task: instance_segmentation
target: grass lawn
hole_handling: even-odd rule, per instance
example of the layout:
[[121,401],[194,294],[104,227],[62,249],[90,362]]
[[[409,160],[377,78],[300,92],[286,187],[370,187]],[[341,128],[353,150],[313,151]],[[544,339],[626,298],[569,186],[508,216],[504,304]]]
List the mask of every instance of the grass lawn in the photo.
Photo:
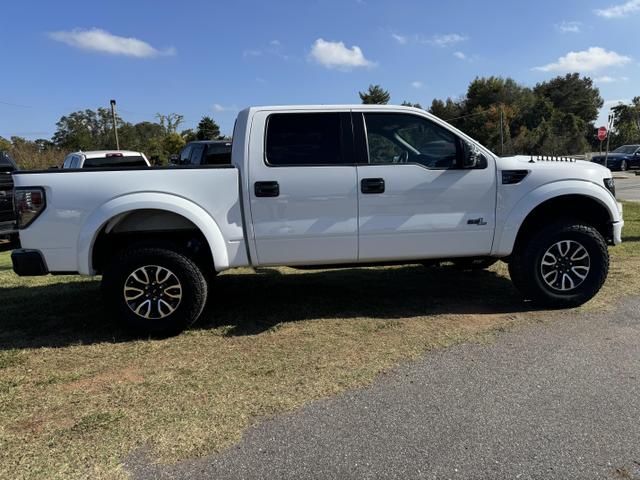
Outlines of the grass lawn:
[[[126,478],[122,461],[139,447],[148,450],[152,460],[169,462],[217,451],[236,442],[250,423],[263,416],[294,409],[310,401],[371,382],[377,375],[428,350],[462,341],[479,340],[494,332],[530,318],[545,318],[544,313],[530,312],[510,283],[504,263],[484,272],[462,274],[446,268],[438,269],[410,266],[307,272],[283,268],[228,272],[218,277],[205,318],[194,329],[166,340],[133,340],[117,329],[103,309],[97,280],[78,277],[17,278],[10,269],[9,254],[1,254],[0,259],[0,478]],[[610,278],[601,294],[582,309],[611,307],[617,298],[637,291],[640,278],[640,204],[625,204],[625,245],[613,248]]]

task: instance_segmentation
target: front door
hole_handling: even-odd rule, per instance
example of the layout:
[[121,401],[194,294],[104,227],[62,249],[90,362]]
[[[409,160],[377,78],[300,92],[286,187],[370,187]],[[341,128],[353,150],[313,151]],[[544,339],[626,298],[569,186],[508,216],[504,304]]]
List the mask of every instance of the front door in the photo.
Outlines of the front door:
[[[496,177],[494,160],[483,155],[478,167],[470,169],[462,169],[461,157],[465,140],[444,126],[420,115],[403,113],[369,113],[365,111],[353,114],[356,141],[367,144],[358,149],[368,157],[368,164],[358,165],[359,209],[359,261],[410,260],[488,255],[491,250],[495,225]],[[364,128],[365,135],[358,134]]]
[[250,205],[257,261],[258,265],[306,265],[336,263],[351,263],[357,261],[357,172],[353,160],[353,147],[349,112],[328,112],[305,111],[293,113],[259,112],[254,116],[251,133],[249,170]]

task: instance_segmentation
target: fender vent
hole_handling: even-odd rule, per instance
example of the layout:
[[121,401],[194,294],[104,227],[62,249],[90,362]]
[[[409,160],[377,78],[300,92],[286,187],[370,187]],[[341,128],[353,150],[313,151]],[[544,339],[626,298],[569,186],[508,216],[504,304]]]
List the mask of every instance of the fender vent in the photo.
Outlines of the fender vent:
[[502,173],[502,183],[505,185],[510,185],[517,184],[524,180],[525,177],[529,174],[530,170],[503,170]]

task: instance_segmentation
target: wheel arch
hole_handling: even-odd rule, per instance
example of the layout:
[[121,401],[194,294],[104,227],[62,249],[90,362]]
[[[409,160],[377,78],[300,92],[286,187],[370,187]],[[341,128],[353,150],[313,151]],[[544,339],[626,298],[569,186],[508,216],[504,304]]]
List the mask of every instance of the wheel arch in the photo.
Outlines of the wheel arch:
[[612,240],[612,223],[620,220],[617,203],[605,188],[586,182],[573,181],[547,185],[541,187],[526,195],[512,210],[504,220],[502,230],[496,233],[493,256],[509,256],[518,242],[534,229],[542,224],[563,218],[576,218],[596,228],[607,241]]
[[[221,231],[214,219],[200,206],[184,198],[169,194],[151,192],[147,193],[136,193],[115,198],[107,202],[94,211],[83,224],[78,241],[78,260],[79,272],[85,274],[95,274],[94,255],[97,243],[101,237],[112,232],[123,222],[129,222],[128,232],[135,231],[139,233],[153,234],[154,238],[161,240],[172,232],[187,231],[189,224],[193,226],[206,242],[206,246],[213,261],[212,267],[218,270],[228,268],[229,262],[225,241]],[[159,212],[161,218],[152,222],[157,228],[150,228],[148,224],[141,229],[135,230],[136,221],[135,217],[142,218],[147,211]],[[161,229],[162,214],[165,214],[166,225]]]

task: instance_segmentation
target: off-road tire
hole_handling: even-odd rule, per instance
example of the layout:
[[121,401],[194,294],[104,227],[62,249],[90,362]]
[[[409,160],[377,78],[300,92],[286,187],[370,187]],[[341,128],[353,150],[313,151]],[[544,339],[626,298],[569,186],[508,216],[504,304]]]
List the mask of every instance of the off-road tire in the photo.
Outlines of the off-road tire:
[[[509,262],[509,272],[513,283],[524,297],[542,305],[554,308],[570,308],[584,304],[596,295],[607,278],[609,266],[609,256],[606,242],[600,233],[593,227],[574,221],[560,221],[547,226],[529,238],[521,240],[514,250]],[[544,281],[542,271],[542,259],[549,248],[558,242],[567,240],[579,243],[589,253],[590,267],[585,279],[574,289],[563,292],[553,289]]]
[[[205,305],[208,291],[207,282],[199,267],[189,258],[183,254],[163,246],[155,247],[145,245],[128,248],[115,255],[110,261],[104,272],[102,282],[102,290],[107,304],[119,321],[127,328],[140,335],[163,336],[175,335],[191,325],[200,317]],[[171,272],[180,285],[180,301],[172,312],[161,318],[145,318],[139,314],[135,313],[125,297],[125,284],[130,281],[132,274],[143,267],[148,268],[152,277],[155,268],[160,267]],[[158,306],[157,316],[167,312],[161,312]]]

